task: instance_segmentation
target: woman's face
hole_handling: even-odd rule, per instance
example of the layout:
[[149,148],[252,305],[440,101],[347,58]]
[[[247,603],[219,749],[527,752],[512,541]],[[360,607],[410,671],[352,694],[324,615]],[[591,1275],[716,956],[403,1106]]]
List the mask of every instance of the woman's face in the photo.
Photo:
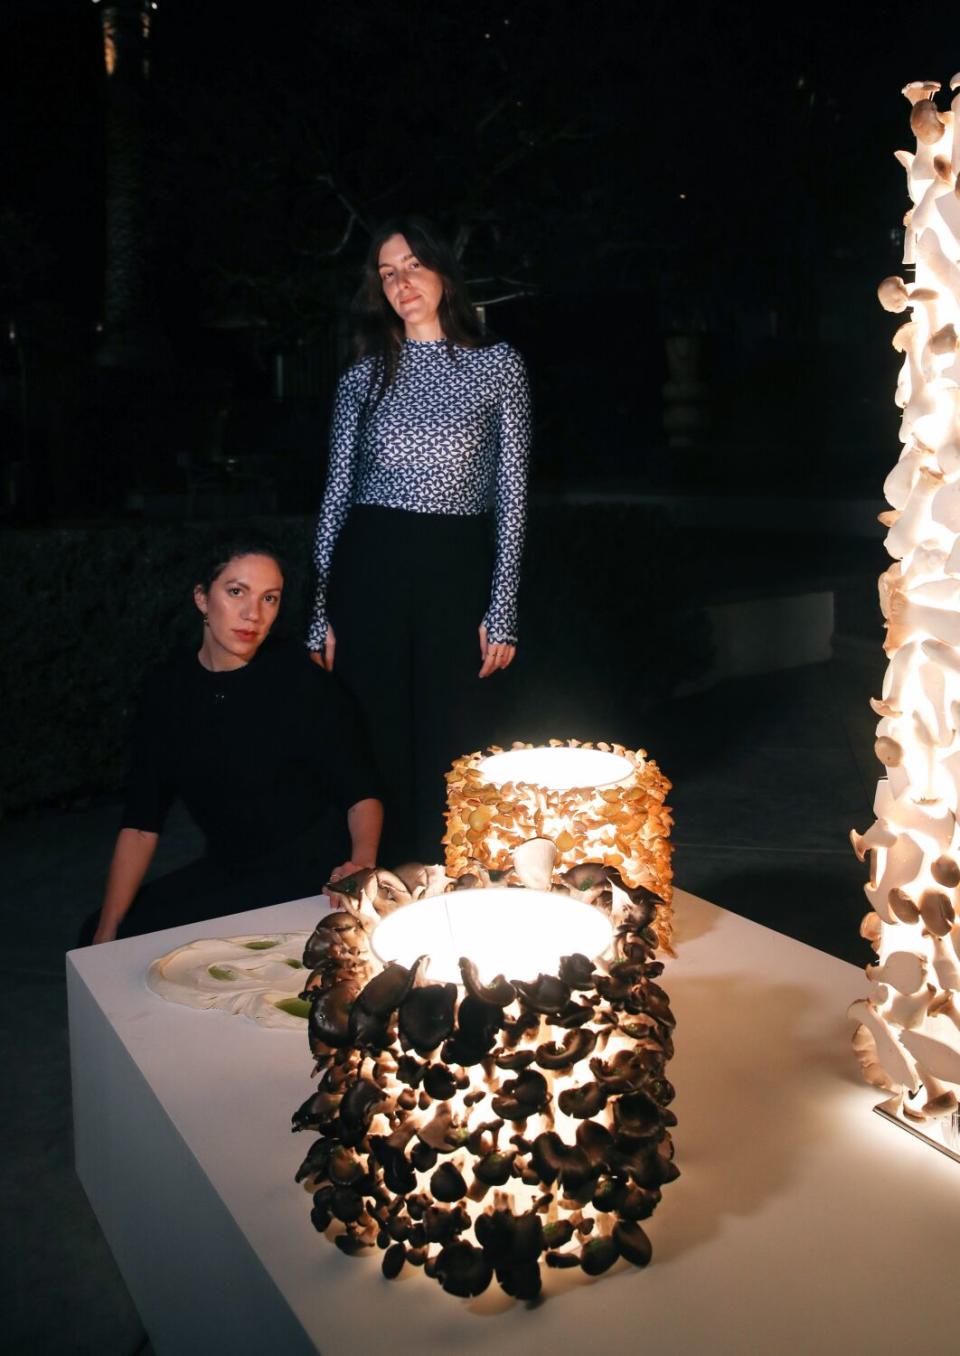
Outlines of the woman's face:
[[278,563],[268,555],[248,554],[231,558],[206,592],[199,584],[194,591],[195,603],[206,619],[201,655],[215,669],[238,668],[251,660],[269,633],[278,613],[283,585],[283,577]]
[[381,247],[378,259],[378,268],[384,294],[388,302],[403,322],[407,338],[429,339],[442,337],[438,317],[438,309],[444,293],[443,279],[440,275],[420,263],[403,235],[396,234],[388,238]]

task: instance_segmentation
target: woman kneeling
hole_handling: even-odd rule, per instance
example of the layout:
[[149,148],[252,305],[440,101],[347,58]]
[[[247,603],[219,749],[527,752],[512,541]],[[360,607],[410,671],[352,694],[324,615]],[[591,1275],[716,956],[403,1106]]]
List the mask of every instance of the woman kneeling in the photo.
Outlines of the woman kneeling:
[[[273,551],[257,546],[240,546],[221,553],[194,587],[194,600],[204,620],[200,651],[173,660],[148,677],[136,722],[121,829],[114,849],[102,909],[87,922],[80,941],[98,943],[319,893],[324,883],[375,863],[382,819],[378,780],[353,701],[333,676],[314,665],[300,647],[267,638],[278,613],[284,581],[282,567]],[[172,801],[179,796],[206,837],[207,852],[199,861],[141,887]]]

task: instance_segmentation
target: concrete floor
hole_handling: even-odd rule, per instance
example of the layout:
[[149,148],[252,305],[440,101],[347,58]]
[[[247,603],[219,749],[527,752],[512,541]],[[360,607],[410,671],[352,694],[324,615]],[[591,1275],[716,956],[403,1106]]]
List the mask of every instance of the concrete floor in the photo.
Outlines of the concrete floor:
[[[607,709],[611,736],[631,747],[646,747],[673,782],[677,885],[724,907],[860,965],[868,958],[858,934],[865,874],[846,841],[850,827],[867,828],[879,766],[872,755],[874,721],[867,698],[878,693],[885,662],[879,641],[836,640],[833,660],[776,674],[726,681],[704,693],[648,706],[640,716],[626,698]],[[2,1177],[7,1228],[3,1232],[4,1321],[0,1344],[2,1351],[126,1356],[151,1350],[139,1319],[73,1171],[63,958],[82,919],[97,903],[116,825],[117,805],[100,805],[10,820],[0,830],[3,930],[12,962],[2,996],[3,1070],[8,1093]],[[195,855],[196,833],[184,818],[176,818],[163,838],[155,870],[167,870]]]

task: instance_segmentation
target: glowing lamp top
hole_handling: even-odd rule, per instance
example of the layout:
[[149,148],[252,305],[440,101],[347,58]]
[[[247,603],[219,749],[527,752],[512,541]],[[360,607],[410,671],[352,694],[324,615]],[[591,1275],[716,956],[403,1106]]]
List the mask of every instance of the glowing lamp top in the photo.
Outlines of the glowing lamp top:
[[562,747],[538,747],[529,749],[512,749],[485,757],[477,768],[487,782],[499,787],[507,783],[529,783],[551,790],[568,790],[574,788],[605,787],[621,783],[634,773],[633,765],[623,756],[597,749]]
[[381,920],[372,934],[372,949],[384,964],[395,961],[409,967],[420,955],[430,955],[427,978],[435,982],[461,982],[459,957],[467,957],[476,963],[482,983],[491,981],[501,972],[509,979],[534,980],[540,973],[556,975],[561,957],[579,952],[594,960],[610,946],[613,931],[608,917],[594,907],[562,893],[503,887],[464,889],[423,899],[401,907]]

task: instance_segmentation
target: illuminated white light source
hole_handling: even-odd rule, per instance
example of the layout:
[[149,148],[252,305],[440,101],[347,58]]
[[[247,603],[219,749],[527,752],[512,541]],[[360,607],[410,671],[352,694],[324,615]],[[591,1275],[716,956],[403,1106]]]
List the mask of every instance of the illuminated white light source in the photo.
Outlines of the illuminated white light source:
[[613,786],[628,779],[633,774],[633,767],[625,757],[593,748],[550,747],[517,748],[493,754],[481,760],[478,769],[486,781],[498,787],[510,782],[535,784],[551,790],[568,790],[573,788]]
[[594,960],[609,948],[613,934],[609,918],[594,907],[560,893],[494,886],[483,890],[462,890],[417,900],[389,914],[373,929],[372,950],[384,964],[394,961],[408,967],[421,955],[429,955],[428,979],[439,982],[461,982],[459,959],[466,956],[476,964],[482,982],[489,983],[500,973],[511,979],[534,980],[540,974],[555,974],[563,956],[580,953]]
[[895,1094],[891,1105],[941,1147],[957,1139],[960,1090],[960,923],[956,920],[960,898],[960,458],[960,201],[956,193],[960,153],[960,75],[951,78],[952,107],[937,107],[938,82],[918,81],[905,86],[915,149],[895,153],[906,173],[911,206],[905,217],[904,264],[914,268],[914,278],[888,277],[877,288],[883,308],[903,318],[892,342],[903,358],[895,399],[902,412],[900,428],[901,454],[883,487],[890,509],[881,515],[892,563],[879,580],[889,663],[880,696],[871,703],[879,718],[875,751],[887,770],[877,787],[874,825],[851,838],[860,859],[870,858],[870,878],[864,889],[870,906],[860,931],[876,948],[879,963],[867,969],[871,992],[850,1009],[858,1025],[853,1041],[867,1080]]

